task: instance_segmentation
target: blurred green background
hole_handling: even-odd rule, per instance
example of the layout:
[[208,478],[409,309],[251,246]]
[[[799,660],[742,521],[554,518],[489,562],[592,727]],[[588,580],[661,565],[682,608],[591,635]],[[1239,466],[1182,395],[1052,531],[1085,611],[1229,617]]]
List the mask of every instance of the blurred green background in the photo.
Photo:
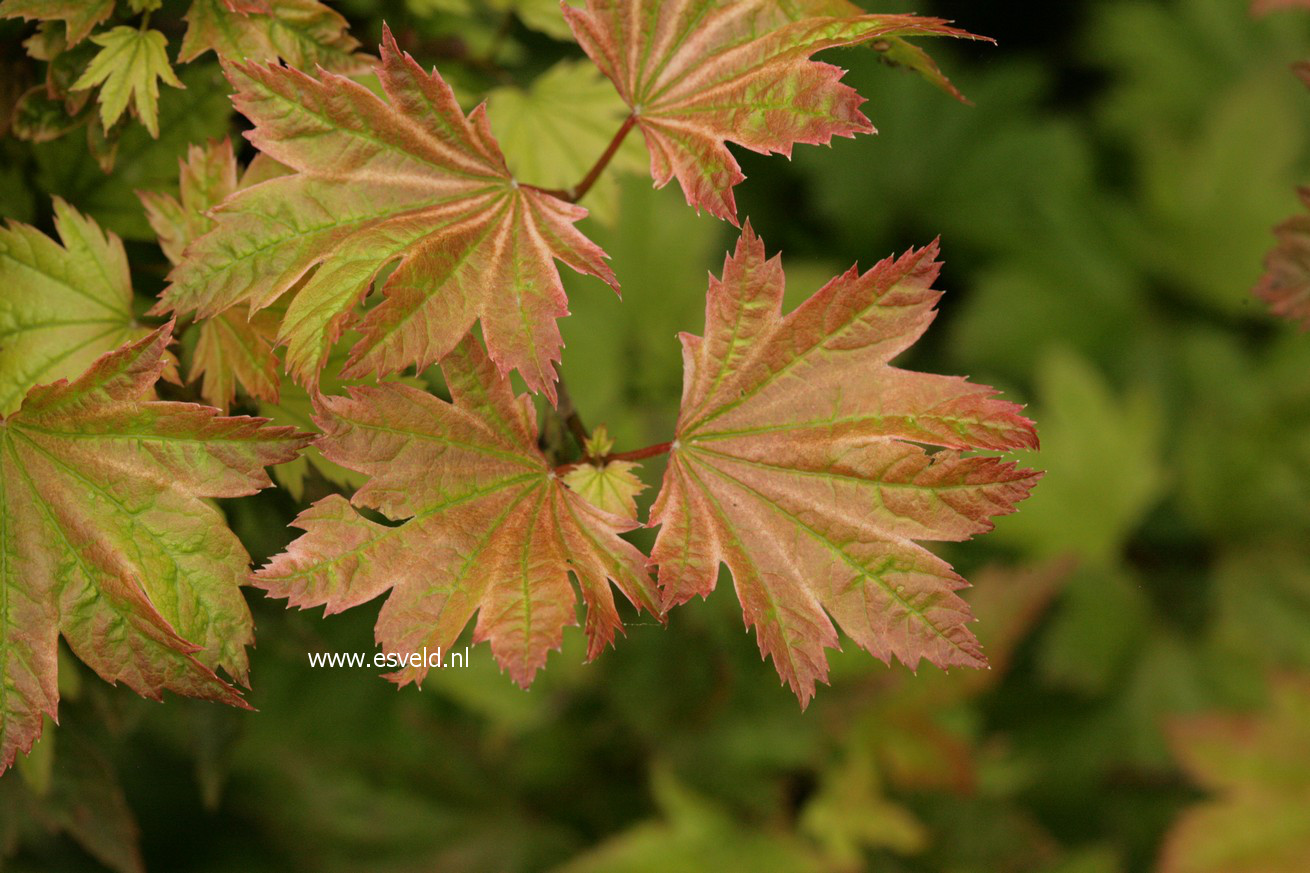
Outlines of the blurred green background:
[[[1030,501],[981,540],[939,550],[976,585],[968,594],[995,668],[983,673],[889,668],[856,650],[834,653],[832,682],[803,713],[746,633],[730,584],[673,612],[667,627],[637,619],[615,649],[588,666],[577,630],[526,694],[499,673],[484,645],[464,670],[435,671],[422,688],[397,691],[372,670],[311,670],[305,652],[372,650],[377,603],[326,619],[249,594],[257,625],[250,714],[171,697],[162,707],[105,685],[72,660],[61,665],[61,724],[0,787],[0,870],[206,871],[418,871],[1029,873],[1310,871],[1310,336],[1271,318],[1251,295],[1276,223],[1297,211],[1295,185],[1310,182],[1310,96],[1287,68],[1310,51],[1310,14],[1252,19],[1243,0],[888,3],[876,9],[941,14],[1000,43],[928,46],[976,106],[961,105],[864,49],[828,52],[862,94],[880,135],[797,150],[793,161],[738,152],[749,179],[737,191],[741,212],[785,262],[792,306],[838,271],[943,237],[942,315],[902,365],[974,377],[1031,406],[1044,446],[1029,462],[1049,472]],[[606,423],[622,450],[669,438],[681,387],[678,330],[700,332],[707,270],[718,270],[734,229],[687,208],[676,185],[654,192],[635,142],[591,198],[587,232],[608,250],[625,291],[621,302],[597,281],[571,276],[563,372],[588,424]],[[423,64],[436,64],[471,103],[490,95],[493,122],[520,176],[547,185],[575,182],[615,129],[613,99],[564,38],[553,1],[351,0],[339,4],[364,44],[376,43],[384,17]],[[0,139],[0,214],[47,227],[53,192],[126,237],[139,293],[156,293],[168,269],[131,190],[173,185],[184,144],[238,130],[212,63],[187,68],[188,91],[163,94],[161,139],[124,142],[114,176],[102,175],[79,136],[40,146]],[[282,548],[298,505],[283,491],[228,504],[231,521],[258,562]],[[7,73],[24,76],[20,23],[0,23]],[[304,486],[311,499],[332,487],[312,473]]]

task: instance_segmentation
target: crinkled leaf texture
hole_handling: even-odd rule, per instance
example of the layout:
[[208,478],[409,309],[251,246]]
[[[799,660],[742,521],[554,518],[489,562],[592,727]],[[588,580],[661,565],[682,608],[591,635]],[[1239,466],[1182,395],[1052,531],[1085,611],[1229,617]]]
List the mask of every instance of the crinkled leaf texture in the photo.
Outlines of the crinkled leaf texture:
[[[276,402],[279,395],[278,363],[272,345],[277,329],[277,315],[267,309],[252,315],[247,306],[237,306],[197,323],[198,336],[188,377],[192,381],[203,377],[200,394],[205,401],[225,412],[235,398],[238,385],[254,399]],[[255,159],[238,180],[237,162],[229,139],[200,146],[190,145],[186,159],[180,161],[179,198],[161,192],[137,191],[166,258],[175,265],[181,262],[187,246],[214,226],[208,212],[235,191],[281,174],[273,161]]]
[[166,327],[102,357],[79,380],[32,388],[19,411],[0,421],[0,769],[7,766],[39,736],[42,714],[57,715],[56,642],[61,633],[73,651],[108,682],[122,681],[139,693],[157,699],[164,690],[243,706],[239,693],[215,674],[216,667],[243,684],[247,674],[246,646],[253,643],[251,617],[239,589],[248,574],[249,558],[216,507],[201,498],[245,496],[271,484],[263,467],[290,460],[308,439],[289,428],[266,427],[262,419],[221,417],[209,406],[153,401],[153,387],[165,366],[164,351],[171,331]]
[[27,391],[35,385],[80,375],[97,357],[146,332],[133,322],[131,278],[121,240],[66,204],[62,199],[54,198],[54,222],[63,246],[29,225],[13,222],[0,231],[0,319],[0,417],[17,409]]
[[730,141],[760,153],[790,154],[794,143],[826,144],[834,137],[875,131],[858,107],[865,101],[853,89],[840,83],[844,70],[808,58],[826,48],[915,35],[970,36],[941,20],[910,15],[829,16],[835,5],[829,0],[587,0],[585,10],[565,6],[564,13],[580,45],[613,83],[630,108],[650,152],[652,176],[660,187],[676,176],[690,205],[736,223],[736,208],[732,188],[745,178],[725,143]]
[[[350,502],[405,522],[393,528],[366,519],[342,497],[333,495],[311,506],[294,523],[306,533],[255,575],[255,584],[301,608],[322,605],[333,614],[391,591],[376,626],[377,641],[384,650],[405,653],[451,646],[476,611],[475,643],[489,639],[494,657],[518,684],[527,687],[550,651],[560,646],[564,628],[576,623],[572,572],[585,601],[589,657],[596,657],[622,627],[607,578],[641,609],[658,610],[643,555],[618,535],[636,524],[599,510],[564,485],[538,447],[536,417],[528,396],[515,396],[475,338],[468,337],[441,362],[452,398],[451,404],[403,384],[351,388],[349,397],[323,397],[320,447],[327,458],[371,477]],[[389,677],[401,684],[424,679],[428,667],[409,665]]]
[[[685,375],[677,436],[651,521],[662,525],[652,554],[666,609],[714,589],[721,562],[731,571],[747,624],[756,628],[762,653],[772,657],[782,677],[805,704],[827,674],[825,648],[839,645],[830,616],[857,644],[887,662],[893,655],[913,668],[924,658],[942,667],[985,665],[967,604],[955,593],[967,583],[915,540],[963,540],[991,528],[990,517],[1007,513],[1028,494],[1039,475],[996,458],[964,455],[965,450],[1035,448],[1035,430],[1016,405],[996,399],[994,390],[957,378],[900,370],[887,363],[921,336],[935,315],[936,244],[881,263],[863,275],[854,269],[832,281],[792,313],[781,315],[784,277],[778,258],[765,260],[764,246],[748,227],[708,293],[705,337],[682,335]],[[930,454],[923,445],[944,447]]]
[[238,108],[256,124],[248,138],[266,154],[298,172],[233,194],[216,212],[217,227],[194,244],[163,297],[167,307],[208,316],[243,302],[262,310],[309,275],[288,306],[278,337],[288,345],[287,368],[299,381],[313,385],[335,341],[350,322],[355,306],[384,267],[396,266],[383,286],[384,300],[359,321],[360,334],[343,374],[347,378],[395,372],[409,365],[425,366],[445,356],[480,318],[490,355],[502,373],[517,368],[533,391],[543,390],[554,400],[555,367],[562,344],[556,320],[568,313],[555,259],[618,286],[601,250],[572,226],[586,211],[513,180],[480,106],[466,119],[447,83],[401,52],[387,31],[378,73],[389,103],[350,79],[322,70],[317,80],[287,67],[252,64],[228,67]]
[[[1255,289],[1255,294],[1267,303],[1275,315],[1300,323],[1306,329],[1310,329],[1310,214],[1302,214],[1289,219],[1276,229],[1278,244],[1266,258],[1266,272]],[[1310,209],[1310,187],[1300,192],[1303,203]]]

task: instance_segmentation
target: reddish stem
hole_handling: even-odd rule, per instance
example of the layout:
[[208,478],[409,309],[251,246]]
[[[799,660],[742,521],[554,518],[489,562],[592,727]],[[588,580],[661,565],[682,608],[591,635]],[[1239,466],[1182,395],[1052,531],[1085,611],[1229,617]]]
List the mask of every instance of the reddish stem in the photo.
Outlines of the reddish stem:
[[668,453],[672,448],[672,442],[664,442],[632,451],[608,454],[602,460],[606,462],[617,460],[637,461]]
[[555,467],[555,472],[561,475],[575,468],[588,463],[593,463],[602,467],[611,461],[638,461],[668,453],[672,448],[672,442],[665,442],[630,451],[606,454],[603,458],[584,459]]
[[579,202],[590,190],[617,153],[627,135],[636,124],[636,115],[629,115],[615,135],[604,152],[586,175],[581,182],[569,189],[546,189],[535,186],[526,186],[571,203]]

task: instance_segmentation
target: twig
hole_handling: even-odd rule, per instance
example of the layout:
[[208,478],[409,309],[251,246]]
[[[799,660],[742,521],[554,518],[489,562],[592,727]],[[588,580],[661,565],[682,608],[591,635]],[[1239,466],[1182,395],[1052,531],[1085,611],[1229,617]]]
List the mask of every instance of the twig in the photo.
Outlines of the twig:
[[547,189],[536,186],[526,186],[571,203],[579,202],[590,190],[616,154],[628,134],[636,124],[636,114],[628,116],[609,144],[607,148],[580,183],[568,189]]
[[590,435],[581,418],[561,375],[556,384],[557,396],[557,405],[554,412],[562,421],[576,442],[579,449],[583,454],[585,460],[589,460],[587,445]]

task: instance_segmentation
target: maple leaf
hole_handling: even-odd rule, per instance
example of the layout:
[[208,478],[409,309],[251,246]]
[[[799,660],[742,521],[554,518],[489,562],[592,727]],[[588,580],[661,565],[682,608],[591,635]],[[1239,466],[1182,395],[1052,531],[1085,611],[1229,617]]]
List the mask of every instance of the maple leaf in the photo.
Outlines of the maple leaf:
[[61,21],[65,23],[67,45],[75,45],[88,36],[95,26],[106,20],[113,12],[115,0],[3,0],[0,4],[0,17],[21,17],[28,20]]
[[344,74],[363,74],[370,71],[374,59],[357,53],[359,42],[348,34],[348,22],[339,13],[315,0],[193,0],[186,17],[188,27],[179,50],[179,61],[188,62],[211,50],[223,58],[235,60],[281,60],[294,67],[308,68],[318,66]]
[[635,497],[647,487],[633,472],[640,464],[622,459],[612,460],[607,458],[614,444],[603,424],[586,440],[584,448],[587,457],[594,460],[576,465],[564,474],[562,481],[592,504],[606,511],[634,522],[637,516]]
[[386,30],[378,74],[390,103],[345,77],[322,71],[318,80],[287,67],[252,64],[228,67],[238,106],[256,125],[247,137],[272,158],[298,172],[234,194],[216,211],[217,227],[194,244],[163,296],[164,306],[207,316],[242,302],[262,310],[316,268],[288,306],[278,337],[288,345],[286,365],[297,380],[313,384],[333,344],[350,321],[354,306],[384,267],[397,264],[382,289],[386,298],[363,317],[344,375],[349,378],[391,373],[409,365],[426,366],[447,354],[479,319],[492,357],[502,373],[517,368],[531,389],[555,398],[555,368],[562,343],[556,321],[568,311],[555,259],[618,286],[602,250],[572,227],[587,211],[514,181],[487,124],[483,106],[465,118],[447,84],[400,51]]
[[[276,401],[279,393],[278,363],[272,347],[278,320],[276,314],[267,310],[252,314],[247,306],[237,306],[197,323],[198,336],[189,373],[190,382],[203,377],[201,395],[207,402],[226,412],[235,397],[238,383],[253,399]],[[181,262],[187,246],[214,226],[208,212],[235,191],[280,174],[271,161],[252,163],[238,182],[237,164],[229,139],[203,146],[190,145],[186,159],[180,161],[179,199],[161,192],[137,191],[137,195],[145,207],[147,220],[158,236],[164,255],[175,265]]]
[[132,284],[121,240],[55,197],[54,222],[63,246],[30,226],[12,221],[0,233],[0,286],[6,290],[0,297],[0,417],[17,409],[27,391],[38,383],[77,376],[102,354],[146,332],[133,321]]
[[1304,813],[1310,800],[1310,772],[1301,753],[1310,746],[1310,685],[1305,676],[1280,676],[1273,684],[1272,705],[1264,713],[1248,715],[1214,714],[1190,717],[1171,724],[1170,743],[1184,770],[1215,796],[1186,810],[1165,839],[1159,866],[1160,873],[1301,873],[1310,855],[1310,818]]
[[[1266,272],[1253,292],[1268,304],[1275,315],[1294,321],[1299,321],[1304,329],[1310,329],[1310,213],[1291,217],[1274,231],[1279,243],[1267,256],[1265,262]],[[1302,202],[1310,209],[1310,187],[1300,191]]]
[[[637,607],[657,611],[644,556],[618,535],[637,525],[599,510],[564,485],[538,447],[535,411],[527,395],[515,396],[476,339],[468,337],[441,363],[453,401],[448,403],[409,386],[392,383],[350,389],[350,397],[323,397],[319,423],[325,433],[318,446],[328,459],[371,477],[349,502],[336,494],[314,504],[293,522],[306,533],[255,575],[255,584],[301,608],[324,605],[329,615],[363,603],[390,589],[376,626],[377,642],[387,651],[410,652],[451,646],[476,611],[475,643],[488,639],[499,665],[526,688],[552,649],[560,647],[564,627],[575,624],[575,595],[568,578],[573,573],[587,608],[588,657],[597,656],[621,628],[607,578]],[[352,503],[406,522],[392,528],[367,519],[351,507]],[[400,684],[425,678],[427,666],[411,664],[389,677]]]
[[732,0],[587,0],[585,10],[564,6],[564,14],[582,48],[613,82],[632,112],[629,123],[642,130],[650,155],[651,174],[660,188],[676,176],[690,205],[737,223],[733,187],[745,178],[725,143],[730,141],[757,152],[790,155],[793,143],[826,144],[833,137],[875,132],[859,108],[864,99],[840,81],[844,70],[808,58],[826,48],[913,35],[971,36],[939,19],[900,15],[830,17],[831,0]]
[[[993,390],[958,378],[904,371],[887,363],[922,335],[934,316],[937,244],[879,264],[862,275],[852,267],[784,318],[781,313],[784,278],[778,258],[765,260],[763,245],[748,225],[721,278],[709,285],[705,337],[682,335],[685,376],[677,434],[651,521],[662,525],[650,560],[657,565],[665,609],[713,590],[721,561],[730,568],[748,625],[757,628],[762,653],[772,656],[780,674],[805,704],[828,672],[824,648],[837,646],[837,635],[825,610],[857,644],[887,662],[893,655],[913,668],[923,657],[940,666],[983,666],[986,660],[968,627],[970,609],[955,592],[967,583],[915,540],[962,540],[991,528],[990,517],[1014,511],[1039,475],[995,458],[964,456],[960,450],[1036,447],[1035,430],[1016,405],[996,399]],[[917,443],[945,447],[931,455]]]
[[92,42],[102,47],[85,71],[70,88],[75,91],[101,86],[98,96],[102,125],[107,129],[115,123],[131,101],[138,116],[153,138],[159,137],[158,114],[159,80],[175,88],[185,88],[173,71],[166,52],[167,42],[163,34],[155,30],[121,26],[92,37]]
[[157,700],[163,690],[244,706],[238,692],[215,674],[216,667],[244,685],[247,674],[246,646],[253,642],[251,617],[239,589],[248,571],[249,558],[217,508],[201,498],[245,496],[271,484],[262,467],[291,459],[308,438],[289,428],[266,427],[262,419],[220,417],[213,408],[152,400],[152,388],[164,368],[169,325],[104,356],[76,381],[32,388],[18,411],[0,420],[0,771],[40,735],[42,714],[57,715],[57,639],[61,633],[74,653],[108,682],[122,681],[139,693]]

